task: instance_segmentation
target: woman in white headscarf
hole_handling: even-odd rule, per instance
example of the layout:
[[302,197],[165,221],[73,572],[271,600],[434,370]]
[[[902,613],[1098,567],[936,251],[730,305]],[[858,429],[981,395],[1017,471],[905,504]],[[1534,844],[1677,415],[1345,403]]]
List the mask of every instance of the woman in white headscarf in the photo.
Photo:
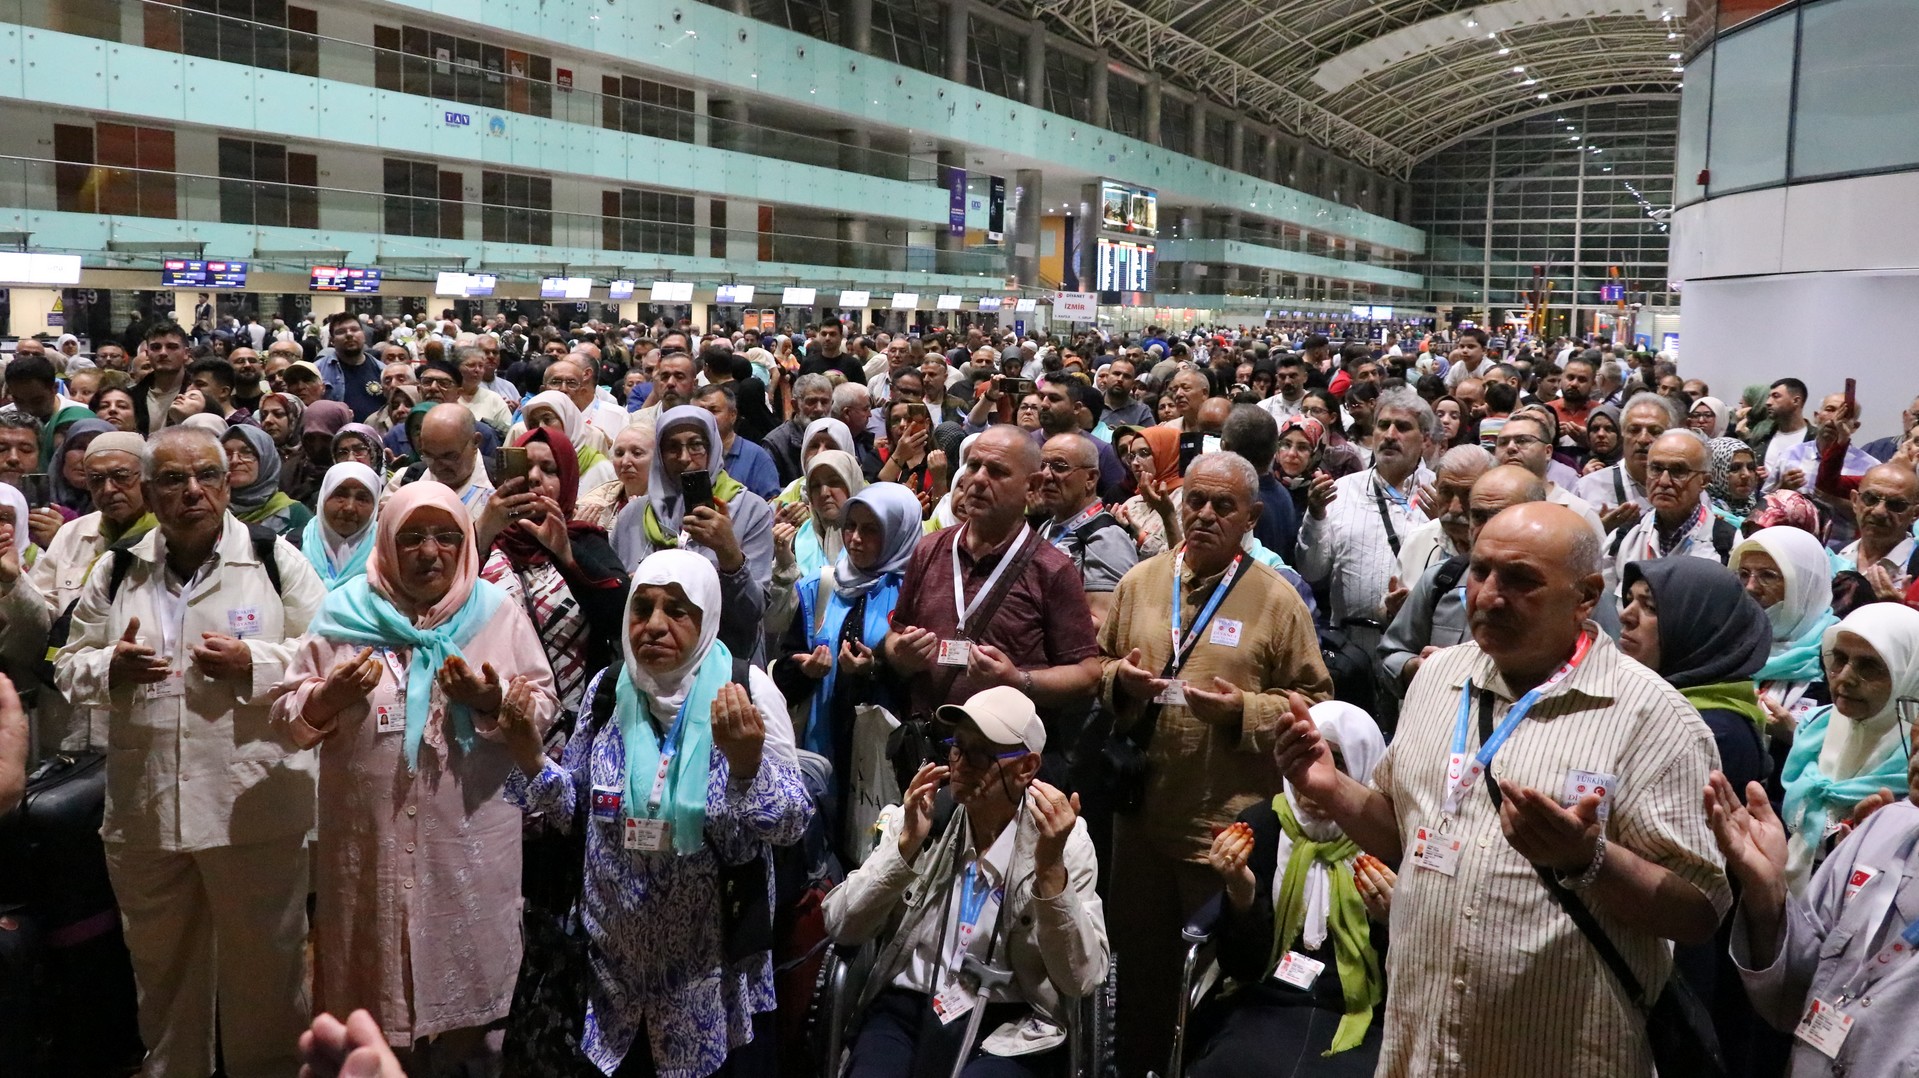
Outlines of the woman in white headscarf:
[[521,408],[521,421],[509,433],[506,445],[517,445],[521,433],[543,427],[555,428],[565,435],[578,458],[581,490],[588,491],[616,478],[616,471],[604,452],[608,447],[604,434],[586,420],[571,398],[558,390],[546,390],[530,398]]
[[[918,497],[900,484],[878,483],[860,490],[847,500],[833,533],[841,539],[832,560],[805,577],[792,589],[798,609],[774,654],[782,656],[770,669],[787,700],[809,707],[801,746],[832,760],[836,791],[831,822],[838,825],[836,809],[849,804],[846,794],[852,773],[851,754],[857,705],[874,704],[897,713],[902,687],[873,657],[887,633],[905,569],[922,534]],[[851,458],[833,452],[855,470]]]
[[[959,504],[955,501],[952,490],[948,490],[938,501],[927,520],[925,530],[930,532],[958,525],[964,521],[959,511]],[[969,450],[981,434],[975,433],[964,438],[960,444],[955,475],[963,474]]]
[[1704,396],[1695,401],[1688,412],[1687,426],[1696,431],[1709,440],[1724,436],[1728,426],[1729,408],[1716,397]]
[[1855,611],[1824,632],[1823,651],[1832,704],[1814,711],[1800,726],[1781,775],[1784,792],[1781,817],[1791,835],[1786,866],[1787,883],[1794,895],[1801,891],[1831,846],[1832,828],[1848,829],[1872,810],[1907,795],[1907,767],[1900,702],[1919,693],[1919,611],[1896,603],[1871,603]]
[[[773,526],[775,548],[772,585],[767,604],[766,632],[769,645],[778,641],[785,633],[794,611],[794,584],[818,575],[823,567],[838,560],[841,549],[840,531],[842,506],[867,485],[854,457],[835,448],[813,453],[799,482],[805,483],[805,517],[796,523],[783,518]],[[782,510],[782,518],[799,510]]]
[[[1294,1074],[1370,1076],[1377,1062],[1380,1042],[1377,1012],[1383,1000],[1384,926],[1395,878],[1391,869],[1370,858],[1288,783],[1272,801],[1254,804],[1216,838],[1207,858],[1226,886],[1216,938],[1221,966],[1234,988],[1202,1003],[1189,1033],[1189,1043],[1204,1045],[1186,1071],[1195,1078],[1232,1078]],[[1368,782],[1386,747],[1378,726],[1366,712],[1348,703],[1329,701],[1311,707],[1312,717],[1326,736],[1338,767],[1362,783]]]
[[377,473],[364,463],[348,461],[331,465],[322,480],[317,499],[319,514],[305,526],[299,545],[329,591],[365,573],[376,535],[376,511],[384,486]]
[[802,475],[786,485],[773,501],[780,505],[794,505],[804,503],[807,494],[805,479],[815,457],[823,451],[838,450],[857,460],[858,452],[849,427],[843,421],[829,416],[812,421],[804,430],[801,441]]
[[[590,960],[585,1023],[578,1040],[586,1064],[611,1075],[635,1052],[650,1053],[650,1065],[633,1070],[698,1078],[718,1070],[732,1051],[769,1035],[774,1000],[770,953],[729,937],[721,915],[721,880],[732,874],[745,893],[766,894],[765,858],[771,846],[795,842],[812,814],[800,780],[785,703],[767,673],[738,663],[719,637],[720,577],[706,559],[687,551],[665,550],[648,555],[633,574],[618,663],[605,669],[588,687],[589,707],[559,763],[548,758],[532,725],[503,721],[501,731],[520,768],[509,779],[505,797],[552,828],[585,831],[581,908]],[[539,1049],[508,1032],[508,1062],[533,1059]]]
[[1832,609],[1831,570],[1825,547],[1810,533],[1796,527],[1776,526],[1760,529],[1734,548],[1728,562],[1747,592],[1765,609],[1773,630],[1769,659],[1754,676],[1762,704],[1770,715],[1769,732],[1776,746],[1790,746],[1794,728],[1817,708],[1830,702],[1822,659],[1824,635],[1838,620]]

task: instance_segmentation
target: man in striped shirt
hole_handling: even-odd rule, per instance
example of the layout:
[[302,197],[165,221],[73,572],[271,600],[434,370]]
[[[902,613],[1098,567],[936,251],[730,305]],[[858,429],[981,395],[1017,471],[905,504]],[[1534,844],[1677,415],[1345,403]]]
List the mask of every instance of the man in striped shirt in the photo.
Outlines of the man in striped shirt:
[[[1501,1077],[1649,1076],[1654,1072],[1642,1017],[1534,869],[1540,865],[1587,904],[1648,991],[1656,993],[1672,971],[1671,943],[1709,940],[1730,901],[1722,860],[1697,802],[1717,758],[1711,732],[1678,692],[1620,652],[1589,618],[1602,590],[1597,536],[1577,514],[1546,502],[1508,507],[1484,527],[1473,550],[1466,583],[1473,641],[1430,656],[1410,685],[1396,736],[1367,787],[1340,773],[1299,698],[1277,740],[1275,759],[1291,781],[1367,851],[1402,868],[1393,906],[1388,1005],[1379,1075]],[[1497,807],[1480,768],[1499,783]]]

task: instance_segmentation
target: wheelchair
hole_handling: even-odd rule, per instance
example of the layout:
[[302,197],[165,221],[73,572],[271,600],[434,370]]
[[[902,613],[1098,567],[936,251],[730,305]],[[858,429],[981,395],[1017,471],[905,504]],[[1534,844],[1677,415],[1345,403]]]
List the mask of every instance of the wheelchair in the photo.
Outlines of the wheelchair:
[[[858,946],[831,945],[818,977],[810,1025],[815,1056],[813,1072],[821,1078],[836,1078],[844,1071],[859,1016],[853,1010],[870,977],[879,947],[872,941]],[[1116,965],[1110,961],[1106,979],[1093,994],[1078,1000],[1074,1018],[1067,1029],[1070,1078],[1111,1078],[1116,1075],[1114,1018],[1117,980]]]
[[1223,894],[1216,894],[1194,912],[1182,928],[1182,939],[1187,948],[1182,964],[1180,989],[1173,1043],[1167,1071],[1159,1078],[1182,1078],[1186,1057],[1187,1028],[1192,1014],[1218,984],[1221,974],[1213,942],[1222,914]]

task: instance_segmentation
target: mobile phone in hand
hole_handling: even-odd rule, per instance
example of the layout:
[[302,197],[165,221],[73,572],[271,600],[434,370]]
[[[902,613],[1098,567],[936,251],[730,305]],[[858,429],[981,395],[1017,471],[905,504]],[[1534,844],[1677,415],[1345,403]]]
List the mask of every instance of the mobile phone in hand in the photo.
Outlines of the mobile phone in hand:
[[1183,477],[1190,466],[1204,451],[1205,436],[1203,432],[1193,431],[1181,431],[1178,438],[1178,450],[1179,472]]
[[30,509],[44,508],[51,504],[50,476],[45,473],[28,473],[20,477],[20,488]]
[[684,502],[683,514],[702,507],[711,507],[714,503],[714,494],[710,474],[703,470],[690,470],[683,473],[680,478],[681,495]]
[[505,447],[501,449],[502,457],[502,474],[506,480],[527,478],[530,473],[530,460],[526,447]]

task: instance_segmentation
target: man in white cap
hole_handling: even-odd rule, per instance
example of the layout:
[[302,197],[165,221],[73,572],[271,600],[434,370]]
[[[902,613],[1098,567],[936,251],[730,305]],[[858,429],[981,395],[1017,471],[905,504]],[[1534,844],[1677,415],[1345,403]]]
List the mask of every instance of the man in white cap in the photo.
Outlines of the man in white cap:
[[[858,944],[879,936],[877,961],[855,1010],[864,1016],[851,1045],[852,1078],[904,1078],[915,1073],[947,1073],[963,1054],[975,1070],[1001,1073],[1014,1057],[1028,1074],[1066,1067],[1068,1013],[1105,980],[1109,953],[1101,902],[1094,890],[1099,868],[1091,841],[1078,815],[1078,800],[1037,779],[1046,731],[1030,699],[1016,688],[996,685],[937,712],[951,731],[947,763],[921,766],[900,804],[881,812],[878,844],[862,865],[826,897],[827,930],[840,944]],[[993,1060],[973,1063],[976,1052]]]

